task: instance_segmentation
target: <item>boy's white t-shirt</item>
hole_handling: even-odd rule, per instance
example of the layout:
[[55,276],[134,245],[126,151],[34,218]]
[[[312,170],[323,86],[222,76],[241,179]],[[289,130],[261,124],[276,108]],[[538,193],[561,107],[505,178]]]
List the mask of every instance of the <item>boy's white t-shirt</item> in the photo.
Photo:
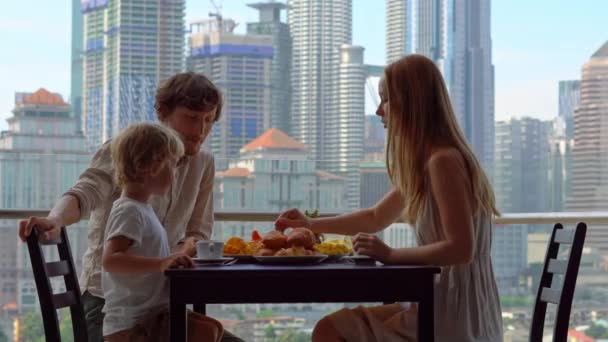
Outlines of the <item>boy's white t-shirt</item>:
[[[113,273],[102,270],[102,287],[105,300],[103,330],[103,336],[134,327],[138,320],[156,310],[161,310],[168,307],[168,284],[163,273],[159,272],[143,273]],[[140,202],[126,197],[121,197],[114,202],[108,219],[106,241],[114,237],[123,236],[133,241],[126,253],[136,256],[158,258],[169,257],[170,250],[165,229],[160,222],[149,204]]]

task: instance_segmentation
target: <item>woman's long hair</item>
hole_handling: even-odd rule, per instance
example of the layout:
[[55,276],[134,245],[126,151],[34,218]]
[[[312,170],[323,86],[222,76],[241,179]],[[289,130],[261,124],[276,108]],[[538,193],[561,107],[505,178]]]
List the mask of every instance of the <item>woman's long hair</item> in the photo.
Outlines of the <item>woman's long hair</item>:
[[387,117],[388,137],[386,155],[388,172],[391,180],[404,196],[406,200],[404,214],[407,221],[411,223],[415,222],[422,209],[423,204],[427,197],[425,170],[429,158],[434,148],[441,147],[451,147],[459,151],[464,160],[466,171],[470,179],[473,210],[475,214],[481,212],[488,214],[500,215],[495,205],[495,197],[488,179],[458,125],[443,78],[439,70],[431,60],[421,55],[409,55],[387,66],[385,70],[385,87],[388,97],[388,110],[384,113]]

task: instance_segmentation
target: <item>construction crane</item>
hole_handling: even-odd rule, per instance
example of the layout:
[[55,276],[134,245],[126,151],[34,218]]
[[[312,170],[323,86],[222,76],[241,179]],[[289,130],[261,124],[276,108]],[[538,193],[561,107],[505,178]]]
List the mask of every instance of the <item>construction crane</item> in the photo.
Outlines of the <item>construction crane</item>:
[[[222,4],[217,5],[215,1],[214,0],[210,0],[211,4],[216,12],[209,12],[209,17],[216,18],[216,20],[218,27],[217,26],[219,32],[224,32],[224,20],[222,14]],[[231,22],[226,23],[226,32],[232,33],[238,24],[233,21],[229,21]]]

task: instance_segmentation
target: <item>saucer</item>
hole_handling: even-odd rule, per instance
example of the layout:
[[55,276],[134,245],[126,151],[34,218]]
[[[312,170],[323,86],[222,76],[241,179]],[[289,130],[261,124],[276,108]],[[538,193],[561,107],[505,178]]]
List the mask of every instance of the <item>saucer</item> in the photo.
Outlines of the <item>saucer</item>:
[[221,257],[223,258],[213,259],[193,258],[192,259],[195,264],[213,265],[218,264],[220,265],[228,262],[234,260],[234,258],[226,257]]

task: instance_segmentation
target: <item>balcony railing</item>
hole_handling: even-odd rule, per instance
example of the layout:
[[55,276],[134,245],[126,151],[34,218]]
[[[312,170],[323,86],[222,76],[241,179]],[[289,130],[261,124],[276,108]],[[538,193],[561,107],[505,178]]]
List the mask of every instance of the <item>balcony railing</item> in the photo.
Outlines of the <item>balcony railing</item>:
[[[575,224],[582,221],[588,224],[608,224],[608,211],[595,211],[591,212],[557,212],[535,213],[508,213],[495,218],[496,225],[519,224],[553,224],[558,222],[564,224]],[[232,221],[255,222],[273,222],[278,217],[278,213],[274,212],[246,211],[241,210],[239,211],[216,211],[214,216],[216,221]],[[35,210],[9,209],[0,209],[0,219],[22,219],[34,216],[47,216],[50,211],[41,209]],[[322,213],[320,217],[327,217],[339,215],[341,213]]]

